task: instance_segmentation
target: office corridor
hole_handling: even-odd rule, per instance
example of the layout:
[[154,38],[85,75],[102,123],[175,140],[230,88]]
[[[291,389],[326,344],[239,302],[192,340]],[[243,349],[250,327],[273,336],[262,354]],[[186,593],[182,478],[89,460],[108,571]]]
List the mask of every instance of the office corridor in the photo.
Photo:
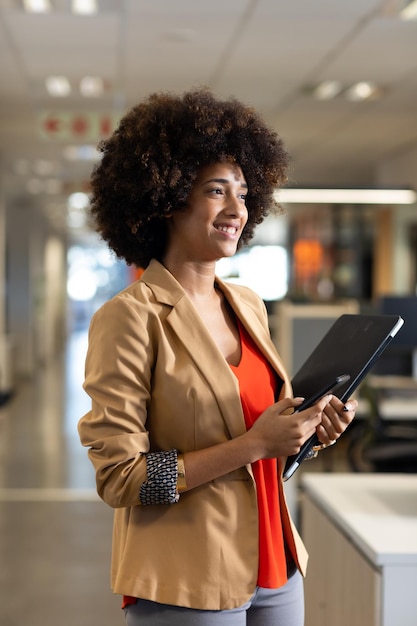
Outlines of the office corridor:
[[87,333],[83,331],[70,335],[65,356],[40,371],[35,380],[20,383],[16,394],[0,410],[0,626],[115,626],[124,624],[119,598],[110,592],[110,554],[112,511],[96,496],[93,471],[87,456],[87,451],[80,446],[76,427],[78,419],[89,408],[89,400],[81,388]]

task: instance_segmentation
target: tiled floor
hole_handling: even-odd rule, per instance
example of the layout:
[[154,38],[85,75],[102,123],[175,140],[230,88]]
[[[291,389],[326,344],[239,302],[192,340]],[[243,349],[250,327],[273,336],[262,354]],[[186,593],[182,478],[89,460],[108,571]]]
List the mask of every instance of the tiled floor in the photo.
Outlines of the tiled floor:
[[[82,390],[86,336],[84,331],[70,337],[65,358],[40,371],[35,380],[19,384],[17,393],[0,411],[0,626],[115,626],[124,624],[119,598],[111,593],[109,583],[112,511],[95,496],[94,475],[85,449],[80,446],[76,426],[79,418],[89,408],[89,400]],[[331,450],[323,457],[308,464],[308,471],[324,470],[333,459]],[[286,486],[296,507],[296,482],[294,478]],[[341,468],[341,460],[336,460],[337,468]]]
[[85,451],[79,443],[76,427],[78,419],[88,408],[88,400],[81,388],[86,340],[85,332],[71,337],[65,359],[40,372],[36,380],[19,385],[18,392],[0,411],[0,626],[115,626],[124,624],[119,598],[111,593],[109,583],[112,512],[95,494],[93,472]]

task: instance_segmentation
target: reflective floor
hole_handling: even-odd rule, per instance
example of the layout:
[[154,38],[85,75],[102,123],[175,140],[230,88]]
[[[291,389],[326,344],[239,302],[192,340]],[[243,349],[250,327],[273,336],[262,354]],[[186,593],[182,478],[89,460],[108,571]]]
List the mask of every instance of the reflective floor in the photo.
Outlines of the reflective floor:
[[70,337],[65,357],[40,371],[35,381],[19,383],[17,392],[0,411],[0,626],[115,626],[124,624],[119,598],[111,593],[109,584],[112,511],[96,497],[93,472],[84,449],[79,442],[76,426],[79,417],[88,410],[89,402],[82,389],[86,333],[81,332]]
[[[122,626],[124,622],[119,597],[112,594],[109,583],[112,511],[96,497],[93,471],[84,448],[80,445],[76,427],[79,419],[89,408],[89,400],[82,390],[82,385],[87,336],[84,330],[70,336],[65,356],[45,369],[41,368],[35,380],[19,384],[17,391],[10,401],[0,408],[0,626]],[[332,454],[329,450],[323,457],[308,464],[309,471],[332,469]],[[287,482],[290,505],[296,498],[295,480]]]

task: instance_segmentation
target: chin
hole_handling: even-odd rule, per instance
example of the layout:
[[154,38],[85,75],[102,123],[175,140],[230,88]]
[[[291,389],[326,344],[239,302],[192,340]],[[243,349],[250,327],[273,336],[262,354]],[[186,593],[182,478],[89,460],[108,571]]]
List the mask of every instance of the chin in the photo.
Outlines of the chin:
[[238,244],[236,243],[232,244],[231,242],[230,245],[226,247],[227,246],[224,247],[222,252],[222,256],[226,257],[230,257],[235,255],[238,249]]

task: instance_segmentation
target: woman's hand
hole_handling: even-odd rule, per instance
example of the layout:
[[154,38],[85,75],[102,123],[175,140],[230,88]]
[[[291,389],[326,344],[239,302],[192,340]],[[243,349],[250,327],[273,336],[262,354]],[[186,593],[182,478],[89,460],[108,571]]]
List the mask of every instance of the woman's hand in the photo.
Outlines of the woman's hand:
[[358,403],[356,400],[350,399],[345,403],[333,395],[331,400],[324,409],[321,422],[316,428],[316,433],[321,443],[326,446],[335,442],[343,433],[354,418]]
[[286,398],[270,406],[264,411],[245,435],[250,441],[257,460],[264,458],[273,458],[292,455],[298,452],[302,444],[312,435],[316,432],[323,420],[323,412],[333,399],[333,395],[326,395],[310,408],[297,413],[297,408],[303,402],[303,398]]
[[250,429],[238,437],[202,450],[186,452],[184,458],[187,480],[187,489],[191,489],[215,479],[247,464],[265,458],[285,457],[297,453],[304,442],[316,432],[323,444],[329,444],[341,434],[352,420],[357,406],[356,401],[350,400],[346,405],[349,411],[344,411],[344,404],[334,396],[326,395],[313,406],[298,413],[297,408],[302,404],[303,398],[286,398],[268,407],[259,417]]

